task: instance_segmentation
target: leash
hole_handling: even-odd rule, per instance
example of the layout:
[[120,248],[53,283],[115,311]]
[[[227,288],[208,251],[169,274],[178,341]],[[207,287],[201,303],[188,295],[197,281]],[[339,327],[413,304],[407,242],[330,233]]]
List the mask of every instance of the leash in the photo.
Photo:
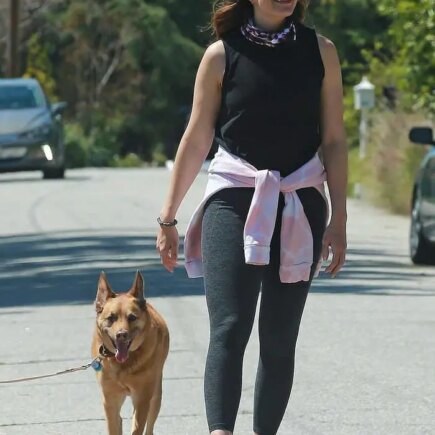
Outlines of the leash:
[[69,373],[73,373],[78,371],[82,371],[86,370],[91,367],[97,372],[102,371],[102,366],[101,361],[108,356],[100,351],[100,356],[97,357],[89,363],[78,367],[71,368],[61,371],[49,374],[27,377],[19,378],[8,380],[0,381],[0,384],[9,384],[22,382],[53,377]]

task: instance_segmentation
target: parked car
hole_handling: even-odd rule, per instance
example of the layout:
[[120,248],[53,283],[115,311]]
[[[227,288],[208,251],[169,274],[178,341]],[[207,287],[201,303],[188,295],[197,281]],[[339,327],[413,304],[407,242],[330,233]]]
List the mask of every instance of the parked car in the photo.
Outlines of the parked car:
[[410,235],[410,253],[412,261],[416,264],[430,264],[435,265],[435,143],[433,135],[433,130],[430,128],[412,128],[408,136],[412,142],[419,144],[432,145],[428,152],[422,160],[415,182],[412,198],[412,205]]
[[63,136],[62,110],[67,106],[64,102],[51,104],[37,80],[31,79],[0,79],[0,172],[6,172],[30,170],[42,170],[45,178],[63,178],[65,170],[65,154]]

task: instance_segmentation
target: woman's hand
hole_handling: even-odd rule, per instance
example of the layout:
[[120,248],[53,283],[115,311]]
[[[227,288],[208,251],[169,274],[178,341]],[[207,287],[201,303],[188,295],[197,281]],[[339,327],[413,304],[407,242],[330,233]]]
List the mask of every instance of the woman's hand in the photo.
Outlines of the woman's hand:
[[156,247],[160,255],[162,263],[167,270],[172,273],[177,264],[178,251],[179,243],[179,237],[178,232],[175,226],[170,227],[161,227],[159,231],[157,236]]
[[342,267],[345,261],[345,257],[347,245],[346,238],[346,223],[338,223],[331,221],[326,230],[323,237],[322,252],[322,257],[324,261],[328,260],[330,250],[329,247],[331,247],[332,253],[332,261],[325,270],[326,273],[330,273],[333,279],[335,277]]

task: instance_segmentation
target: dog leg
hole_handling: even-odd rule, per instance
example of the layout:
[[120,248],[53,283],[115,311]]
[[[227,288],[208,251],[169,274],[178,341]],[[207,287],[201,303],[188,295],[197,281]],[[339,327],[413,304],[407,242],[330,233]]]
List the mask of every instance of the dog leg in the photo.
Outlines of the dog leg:
[[121,407],[125,400],[126,395],[112,392],[104,394],[103,391],[104,399],[103,404],[105,409],[107,426],[108,431],[108,435],[122,435],[122,420],[120,414]]
[[[148,416],[150,406],[151,394],[147,393],[142,390],[132,394],[132,400],[134,408],[132,423],[132,435],[143,435]],[[152,387],[150,388],[146,388],[145,391],[152,391]]]
[[161,374],[156,386],[156,388],[150,402],[150,407],[147,422],[146,431],[145,435],[153,435],[153,431],[156,420],[160,411],[162,395],[162,374]]

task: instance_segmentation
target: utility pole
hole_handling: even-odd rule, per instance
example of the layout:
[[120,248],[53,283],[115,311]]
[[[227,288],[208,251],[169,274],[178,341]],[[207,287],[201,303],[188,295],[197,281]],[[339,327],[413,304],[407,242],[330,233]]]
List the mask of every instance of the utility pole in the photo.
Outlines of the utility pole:
[[20,4],[20,0],[9,0],[9,26],[7,64],[8,67],[6,72],[8,77],[16,77],[20,74],[19,61],[18,49],[19,37],[19,20]]

